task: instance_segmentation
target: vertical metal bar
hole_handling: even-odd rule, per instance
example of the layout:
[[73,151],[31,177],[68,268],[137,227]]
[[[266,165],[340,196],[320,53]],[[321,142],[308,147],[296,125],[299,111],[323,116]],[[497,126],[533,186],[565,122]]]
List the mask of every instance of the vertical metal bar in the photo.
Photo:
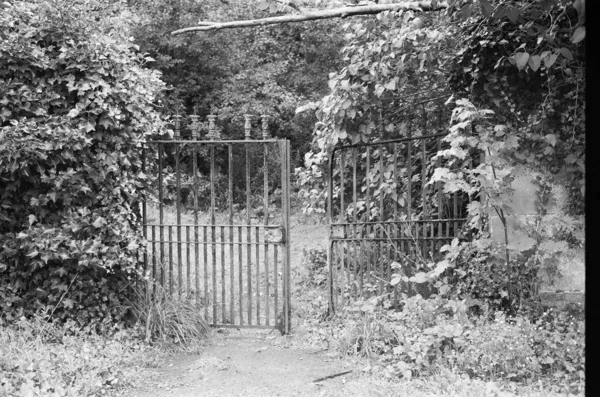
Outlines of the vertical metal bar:
[[[229,225],[229,255],[230,261],[229,265],[230,277],[230,319],[232,324],[235,323],[234,318],[235,318],[234,307],[234,274],[235,270],[234,251],[234,228],[233,191],[233,146],[228,143],[228,195]],[[241,261],[240,266],[241,268]]]
[[239,309],[238,307],[239,313],[240,325],[244,325],[243,316],[243,258],[242,247],[243,249],[242,240],[243,229],[240,225],[237,229],[238,233],[238,278],[239,288],[238,292],[239,296],[238,295]]
[[186,298],[190,300],[190,295],[191,289],[190,290],[191,269],[191,254],[190,250],[191,246],[190,231],[190,227],[188,224],[186,227],[185,225],[186,235],[186,265],[187,269],[186,284]]
[[[395,222],[398,222],[398,201],[401,195],[401,190],[399,190],[400,182],[398,172],[398,154],[397,150],[398,148],[397,143],[393,143],[393,178],[396,185],[394,190],[396,197],[394,201],[393,218],[394,223],[392,224],[392,228],[393,228],[391,237],[392,237],[394,242],[391,246],[393,250],[393,254],[390,261],[397,261],[398,259],[398,232],[398,224]],[[393,298],[394,303],[397,303],[398,299],[398,288],[394,285],[393,290],[394,293]],[[390,267],[391,269],[391,262]]]
[[345,188],[344,183],[345,164],[344,157],[344,151],[340,149],[340,222],[345,222],[345,213],[344,192]]
[[193,164],[194,186],[194,249],[195,257],[194,255],[195,263],[195,279],[196,301],[197,305],[201,304],[200,303],[200,289],[199,280],[200,276],[199,263],[200,259],[199,257],[198,214],[198,194],[199,184],[197,164],[197,150],[198,144],[194,142],[193,147]]
[[277,316],[282,312],[279,312],[279,285],[278,262],[278,249],[279,245],[274,243],[273,247],[274,253],[273,271],[274,285],[274,315],[277,322]]
[[[147,199],[148,192],[144,188],[142,199],[142,228],[143,238],[146,243],[143,254],[143,269],[145,275],[148,269],[148,243],[147,245],[148,235],[147,226],[148,222],[147,215]],[[146,174],[146,148],[144,145],[142,148],[142,173]]]
[[181,181],[180,174],[180,143],[175,143],[176,179],[176,219],[177,227],[176,225],[177,237],[177,256],[178,264],[177,262],[178,274],[178,295],[181,299],[181,291],[183,286],[182,279],[182,269],[181,228],[181,196],[180,185]]
[[215,166],[216,168],[215,159],[215,144],[210,144],[210,170],[211,192],[210,222],[211,226],[211,252],[212,270],[213,308],[213,324],[216,324],[217,320],[217,274],[216,243],[217,243],[215,222],[215,208],[216,204],[215,189],[216,177]]
[[360,241],[356,240],[357,232],[357,226],[358,220],[357,213],[358,209],[357,198],[357,153],[356,148],[352,148],[351,154],[352,156],[352,181],[353,217],[352,233],[353,241],[352,239],[353,255],[352,254],[353,262],[353,267],[352,271],[353,277],[352,288],[356,296],[357,282],[356,284],[358,273],[359,261],[358,254],[360,251]]
[[456,192],[453,195],[453,218],[455,219],[454,224],[454,228],[453,237],[457,237],[458,235],[458,224],[456,220],[458,217],[458,196]]
[[[443,195],[441,182],[437,180],[436,185],[436,190],[438,210],[438,220],[440,220],[438,227],[438,234],[441,238],[442,234],[442,224],[441,219],[443,218],[443,214],[442,209],[443,211],[442,197]],[[441,150],[441,137],[437,137],[437,148],[438,154]],[[439,156],[436,161],[436,167],[441,168],[441,159]]]
[[155,292],[155,282],[157,278],[157,269],[156,267],[157,263],[156,236],[156,226],[153,225],[151,230],[152,240],[152,276],[153,288],[153,292]]
[[260,227],[256,225],[255,229],[256,243],[256,248],[255,252],[256,258],[256,308],[256,318],[257,320],[256,325],[260,325],[260,299],[261,301],[260,292],[260,234]]
[[[422,168],[421,173],[421,189],[422,195],[421,197],[423,209],[423,213],[422,220],[428,219],[429,215],[428,213],[427,188],[427,184],[426,177],[427,179],[426,171],[427,167],[426,140],[427,139],[421,138],[422,148],[421,164]],[[426,231],[425,222],[423,225],[423,240],[422,244],[423,254],[425,254],[426,250],[426,241],[425,237]],[[426,120],[425,116],[423,120]]]
[[327,255],[328,273],[329,277],[328,282],[328,291],[329,299],[328,306],[330,314],[335,313],[334,290],[334,278],[333,259],[334,261],[333,242],[331,237],[333,218],[333,186],[334,180],[333,169],[335,150],[334,150],[329,157],[328,162],[327,192],[327,214],[328,234]]
[[[384,228],[385,217],[384,216],[384,193],[382,187],[383,183],[385,183],[384,174],[384,156],[383,145],[379,144],[378,147],[379,151],[380,169],[380,182],[379,213],[380,214],[379,221],[380,226],[379,231],[379,235],[382,240],[385,237]],[[379,244],[378,257],[375,261],[379,263],[380,272],[379,277],[383,279],[384,270],[383,268],[384,264],[382,258],[385,245],[383,241],[380,240]],[[379,282],[379,294],[381,295],[383,292],[383,284],[381,280]]]
[[[366,146],[365,150],[366,160],[366,170],[365,174],[366,194],[365,202],[366,210],[366,236],[363,236],[363,238],[369,239],[372,231],[372,227],[370,223],[371,219],[371,214],[370,210],[371,206],[371,193],[370,191],[371,187],[370,170],[371,166],[370,163],[370,159],[371,155],[370,146]],[[366,266],[367,279],[367,283],[371,283],[371,257],[370,253],[371,249],[371,244],[366,242],[365,247],[366,253],[365,257],[366,261],[365,267]],[[361,280],[362,282],[362,275]]]
[[246,262],[247,270],[247,294],[248,298],[247,305],[248,324],[252,325],[252,285],[251,266],[252,268],[251,259],[251,199],[250,201],[251,193],[251,186],[250,161],[249,144],[246,144],[245,148],[246,160],[246,202],[247,224],[246,232],[247,234],[247,264]]
[[227,319],[226,300],[226,284],[225,279],[226,281],[225,262],[225,247],[226,243],[225,236],[225,226],[221,224],[220,231],[221,258],[221,308],[222,312],[221,315],[223,323],[227,323]]
[[285,251],[284,256],[285,277],[286,281],[285,286],[286,289],[285,310],[284,316],[285,320],[285,334],[289,333],[291,329],[291,320],[290,316],[291,312],[290,303],[290,246],[291,242],[290,233],[290,170],[291,166],[290,159],[290,144],[289,140],[285,140],[285,182],[281,193],[285,192],[285,197],[282,197],[283,213]]
[[[264,143],[264,156],[263,160],[264,174],[263,199],[263,206],[264,218],[263,222],[265,233],[269,222],[269,200],[268,161],[268,144]],[[266,287],[265,294],[266,298],[265,301],[266,325],[269,326],[270,324],[269,318],[270,314],[269,299],[270,295],[269,284],[269,269],[268,244],[266,240],[264,242],[264,270]],[[267,139],[266,132],[266,127],[263,131],[264,134],[263,139]],[[263,118],[263,126],[265,122]]]
[[168,242],[169,264],[169,295],[172,296],[173,292],[173,249],[172,226],[170,223],[167,230],[168,232]]
[[[209,304],[208,283],[209,278],[208,275],[208,238],[207,234],[208,232],[208,228],[205,224],[203,227],[203,257],[204,283],[204,299],[205,317],[208,322],[208,308]],[[214,322],[214,316],[213,318],[213,324]]]
[[164,241],[164,215],[163,200],[164,202],[163,193],[163,144],[159,143],[158,149],[159,157],[159,187],[158,185],[159,193],[159,237],[160,257],[159,261],[160,267],[160,283],[161,287],[165,288],[164,271],[165,262]]

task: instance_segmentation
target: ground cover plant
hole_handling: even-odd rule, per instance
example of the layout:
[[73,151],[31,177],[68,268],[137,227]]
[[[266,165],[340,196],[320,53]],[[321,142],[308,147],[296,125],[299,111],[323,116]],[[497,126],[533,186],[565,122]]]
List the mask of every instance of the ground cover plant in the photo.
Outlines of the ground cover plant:
[[0,394],[4,396],[47,396],[51,397],[68,396],[102,396],[119,395],[134,384],[139,371],[158,365],[163,355],[159,350],[141,342],[136,336],[134,331],[119,330],[111,337],[92,335],[81,331],[72,319],[61,326],[47,321],[47,317],[41,314],[30,319],[22,318],[12,324],[0,327]]

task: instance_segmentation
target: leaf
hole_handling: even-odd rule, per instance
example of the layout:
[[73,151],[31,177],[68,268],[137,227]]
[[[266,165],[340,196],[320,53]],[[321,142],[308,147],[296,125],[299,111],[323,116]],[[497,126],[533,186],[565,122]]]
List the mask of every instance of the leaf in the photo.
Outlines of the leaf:
[[534,55],[529,58],[529,65],[533,71],[537,71],[539,69],[541,62],[540,56],[538,55]]
[[483,16],[487,18],[488,17],[491,15],[493,8],[491,4],[490,4],[488,0],[480,0],[481,7]]
[[529,58],[529,53],[525,52],[520,52],[516,54],[515,53],[515,57],[516,65],[519,70],[523,70],[527,63]]
[[98,217],[93,223],[93,226],[97,228],[99,228],[106,224],[106,220],[102,217]]
[[560,54],[562,55],[570,61],[573,61],[574,58],[572,53],[568,48],[562,47],[560,50]]
[[512,7],[511,7],[508,13],[508,17],[510,21],[514,24],[517,23],[519,15],[520,15],[520,11],[518,8]]
[[269,7],[269,2],[265,1],[263,1],[259,3],[257,7],[259,10],[264,11],[268,9]]
[[35,215],[34,214],[30,214],[28,218],[29,220],[29,224],[30,226],[34,224],[33,223],[37,221],[37,219]]
[[554,147],[556,144],[556,140],[557,142],[556,136],[553,134],[547,134],[545,137],[549,144]]
[[467,19],[470,17],[472,10],[472,5],[470,4],[466,4],[468,5],[463,6],[461,10],[461,15],[463,19]]
[[79,110],[77,109],[72,109],[67,115],[68,117],[73,118],[77,117],[79,114]]
[[426,273],[422,272],[419,272],[417,273],[409,279],[411,282],[420,283],[424,283],[428,281]]
[[581,41],[585,38],[586,33],[585,26],[579,26],[574,32],[571,38],[571,40],[573,43],[577,43]]
[[549,57],[545,58],[544,59],[544,64],[546,68],[550,68],[555,62],[558,57],[558,55],[556,54],[551,54]]
[[75,302],[74,300],[67,298],[68,299],[64,299],[63,302],[64,307],[68,308],[69,309],[73,309]]

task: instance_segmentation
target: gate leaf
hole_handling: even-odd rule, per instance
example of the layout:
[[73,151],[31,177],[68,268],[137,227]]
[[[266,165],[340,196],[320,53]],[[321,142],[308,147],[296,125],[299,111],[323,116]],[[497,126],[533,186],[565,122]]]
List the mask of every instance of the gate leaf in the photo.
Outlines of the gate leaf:
[[525,52],[520,52],[516,54],[515,55],[516,65],[519,70],[523,70],[527,63],[529,58],[529,53]]
[[540,56],[538,55],[534,55],[529,58],[529,65],[533,71],[537,71],[539,69],[541,62]]
[[480,0],[481,7],[483,15],[487,18],[488,17],[491,15],[493,8],[489,1],[485,0]]
[[581,41],[585,38],[586,33],[585,26],[579,26],[574,32],[572,36],[571,40],[573,43],[577,43]]
[[573,61],[574,58],[572,53],[568,48],[562,47],[560,50],[560,54],[562,55],[570,61]]

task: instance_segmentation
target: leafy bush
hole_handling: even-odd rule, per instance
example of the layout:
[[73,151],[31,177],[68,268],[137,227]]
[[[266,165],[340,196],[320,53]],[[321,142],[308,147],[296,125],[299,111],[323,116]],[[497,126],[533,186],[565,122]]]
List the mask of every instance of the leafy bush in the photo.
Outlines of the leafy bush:
[[148,60],[138,53],[128,38],[129,15],[100,0],[83,4],[56,0],[6,3],[0,15],[0,159],[0,311],[9,322],[47,305],[54,306],[53,316],[61,318],[74,317],[79,323],[106,329],[101,323],[124,320],[126,313],[120,306],[129,291],[129,281],[133,277],[142,240],[136,206],[141,198],[139,191],[146,178],[142,171],[141,152],[143,140],[162,126],[160,120],[151,103],[163,85],[156,73],[142,67]]
[[[522,315],[507,317],[503,311],[490,312],[489,307],[476,300],[463,300],[444,298],[434,294],[429,300],[416,295],[402,300],[402,310],[386,309],[391,304],[384,298],[378,297],[356,302],[330,325],[338,329],[336,344],[340,353],[365,356],[378,361],[384,372],[395,377],[434,376],[441,371],[447,371],[486,381],[506,381],[527,384],[538,382],[550,383],[555,391],[576,393],[583,391],[585,378],[584,337],[584,323],[565,312],[547,314],[534,321]],[[469,309],[474,305],[482,305],[479,316]]]

